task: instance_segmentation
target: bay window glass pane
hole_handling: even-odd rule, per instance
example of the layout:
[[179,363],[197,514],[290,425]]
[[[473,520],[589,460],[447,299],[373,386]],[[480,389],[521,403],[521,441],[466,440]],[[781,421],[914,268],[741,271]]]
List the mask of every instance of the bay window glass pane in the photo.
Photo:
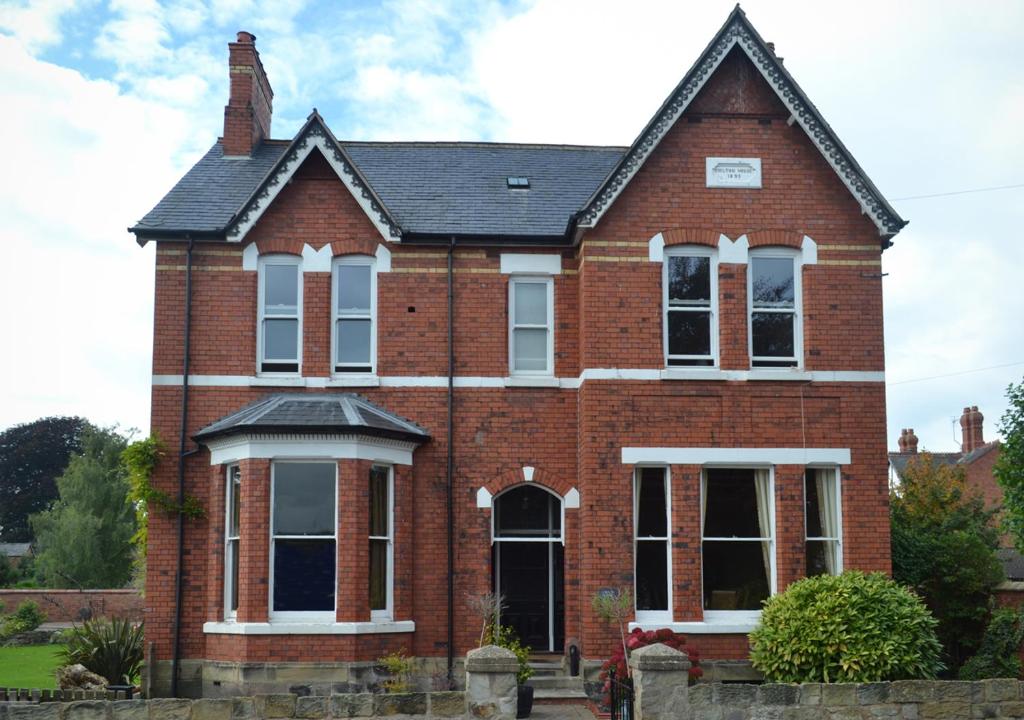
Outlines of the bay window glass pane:
[[755,357],[794,357],[794,315],[790,313],[756,313],[752,314],[752,337],[753,353]]
[[335,535],[335,465],[331,463],[274,463],[273,531],[275,535]]
[[337,560],[334,540],[287,540],[277,539],[274,544],[274,578],[273,611],[331,611],[335,609],[335,568]]
[[514,331],[514,369],[521,371],[548,371],[548,331],[544,329],[518,328]]
[[389,536],[388,513],[389,509],[388,486],[388,469],[379,467],[373,467],[370,472],[370,485],[369,534],[373,536]]
[[264,360],[270,361],[277,360],[296,360],[298,356],[298,319],[265,319],[264,324]]
[[386,540],[370,540],[369,547],[370,559],[369,576],[370,610],[387,610],[387,548],[388,544]]
[[357,363],[370,364],[371,333],[372,325],[370,319],[343,319],[337,321],[337,358],[336,362],[340,364]]
[[667,541],[649,541],[637,540],[636,545],[636,610],[668,610],[668,580],[667,557]]
[[703,536],[724,538],[739,537],[762,538],[759,524],[756,491],[753,471],[744,469],[713,469],[707,471],[705,511]]
[[339,265],[337,276],[337,307],[340,312],[370,312],[371,288],[371,269],[369,265]]
[[794,307],[795,288],[794,279],[794,262],[791,258],[754,257],[751,261],[753,303],[755,307]]
[[229,506],[229,514],[228,535],[231,537],[238,537],[240,526],[240,471],[238,467],[234,467],[230,469],[229,490],[230,495]]
[[761,610],[761,602],[769,597],[769,582],[763,546],[768,544],[758,541],[704,541],[702,553],[704,600],[705,610]]
[[298,305],[298,265],[278,265],[266,264],[264,268],[264,314],[296,314]]
[[710,346],[711,335],[710,328],[711,313],[703,312],[675,312],[669,311],[668,317],[669,355],[710,355],[711,351]]
[[513,320],[515,325],[547,325],[548,320],[547,305],[547,283],[516,282],[514,286],[514,316]]
[[668,537],[665,489],[665,470],[658,468],[645,468],[640,471],[638,486],[637,511],[637,537]]
[[233,612],[237,611],[239,603],[239,540],[233,540],[229,542],[229,554],[228,561],[231,575],[229,582],[230,586],[229,609]]
[[676,257],[668,257],[668,290],[669,304],[688,305],[701,304],[705,305],[710,304],[711,296],[711,282],[710,271],[711,261],[709,257]]

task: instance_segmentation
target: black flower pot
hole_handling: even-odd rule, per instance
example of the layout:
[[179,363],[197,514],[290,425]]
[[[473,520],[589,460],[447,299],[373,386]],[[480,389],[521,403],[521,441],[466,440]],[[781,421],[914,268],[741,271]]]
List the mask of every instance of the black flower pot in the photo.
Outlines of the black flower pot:
[[517,712],[516,719],[527,718],[531,714],[534,698],[534,690],[533,686],[525,685],[517,685]]

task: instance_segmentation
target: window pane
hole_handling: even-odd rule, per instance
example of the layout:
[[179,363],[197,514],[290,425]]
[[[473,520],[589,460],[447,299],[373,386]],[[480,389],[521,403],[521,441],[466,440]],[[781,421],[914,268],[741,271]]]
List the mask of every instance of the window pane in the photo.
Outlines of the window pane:
[[757,503],[754,476],[754,471],[742,469],[713,469],[707,471],[704,530],[703,537],[761,537],[758,520]]
[[704,607],[709,610],[761,610],[761,602],[769,597],[769,585],[763,549],[764,543],[758,541],[744,542],[704,541],[702,555],[704,596]]
[[678,304],[685,305],[700,304],[705,305],[710,304],[711,288],[710,268],[711,264],[710,257],[669,257],[668,274],[669,290],[668,288],[669,305]]
[[547,283],[514,282],[514,324],[546,325],[548,320],[547,315]]
[[807,537],[821,537],[826,535],[822,530],[821,515],[817,487],[813,474],[814,470],[807,470],[805,476],[805,499],[806,507],[805,512]]
[[387,610],[387,540],[371,540],[369,550],[370,557],[369,578],[370,610]]
[[637,537],[667,537],[667,523],[665,489],[665,473],[663,469],[655,468],[646,468],[641,470],[639,482],[637,506]]
[[787,307],[793,307],[795,294],[794,275],[794,262],[792,258],[779,258],[753,257],[751,263],[753,299],[754,306]]
[[229,513],[228,536],[235,537],[239,536],[240,520],[240,469],[236,466],[230,469],[229,474]]
[[548,371],[548,351],[547,347],[548,333],[546,329],[521,329],[514,329],[514,369],[521,371]]
[[389,502],[388,495],[388,469],[380,467],[373,467],[370,472],[370,481],[369,535],[374,536],[389,536],[388,519]]
[[229,542],[229,557],[228,559],[230,571],[230,588],[229,607],[230,611],[237,611],[238,607],[239,589],[238,585],[239,577],[239,540],[234,540]]
[[675,312],[669,311],[668,316],[669,355],[710,355],[710,313],[704,312]]
[[371,268],[367,265],[339,265],[337,275],[338,281],[337,294],[338,310],[348,312],[370,312]]
[[752,313],[752,336],[753,356],[758,357],[792,357],[794,353],[794,315],[790,313]]
[[637,541],[636,546],[636,606],[638,610],[668,610],[667,541]]
[[831,541],[808,541],[806,544],[806,576],[823,575],[831,574],[829,568],[829,563],[827,555]]
[[371,331],[372,325],[370,319],[360,320],[345,319],[337,321],[337,363],[355,363],[370,364]]
[[265,314],[293,314],[297,313],[298,297],[298,265],[274,265],[266,264],[264,268]]
[[336,553],[334,540],[276,540],[274,544],[274,578],[273,611],[334,611]]
[[335,465],[326,463],[274,463],[274,535],[335,535]]
[[264,360],[296,360],[298,356],[298,319],[265,319],[264,324]]
[[521,486],[512,489],[500,495],[495,504],[495,525],[496,535],[500,537],[535,537],[542,538],[561,536],[561,511],[560,504],[550,493],[535,487]]

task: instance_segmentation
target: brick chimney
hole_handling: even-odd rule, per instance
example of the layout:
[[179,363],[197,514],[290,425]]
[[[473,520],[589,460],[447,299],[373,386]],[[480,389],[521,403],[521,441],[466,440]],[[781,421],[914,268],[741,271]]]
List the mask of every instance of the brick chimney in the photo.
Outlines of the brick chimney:
[[240,30],[237,35],[237,42],[229,43],[229,73],[230,91],[229,102],[225,108],[223,142],[224,156],[250,156],[262,140],[270,137],[273,93],[255,46],[255,35]]
[[984,416],[979,411],[977,406],[972,406],[963,408],[963,413],[960,419],[960,423],[962,431],[962,451],[965,455],[984,445],[983,432],[983,424]]
[[900,437],[898,441],[899,451],[902,453],[918,453],[918,438],[911,427],[910,429],[902,429]]

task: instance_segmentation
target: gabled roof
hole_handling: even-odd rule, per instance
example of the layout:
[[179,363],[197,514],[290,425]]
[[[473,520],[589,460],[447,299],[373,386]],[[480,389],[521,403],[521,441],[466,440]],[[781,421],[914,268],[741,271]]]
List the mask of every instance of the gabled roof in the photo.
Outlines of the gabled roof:
[[736,46],[742,50],[775,92],[794,118],[878,228],[880,235],[888,240],[907,224],[888,203],[772,51],[749,22],[738,4],[715,37],[636,139],[616,166],[588,200],[575,219],[579,228],[594,227],[650,156],[731,50]]
[[31,554],[31,543],[0,543],[0,555],[15,558],[25,557]]
[[281,393],[267,396],[199,430],[194,436],[195,441],[205,442],[218,437],[254,433],[316,433],[359,434],[422,442],[430,438],[426,431],[414,423],[382,408],[355,394],[349,393],[315,394],[303,393]]
[[933,453],[926,451],[920,453],[914,452],[890,452],[888,455],[890,464],[898,475],[902,475],[909,463],[913,460],[922,458],[925,455],[930,455],[935,465],[946,466],[952,466],[958,464],[962,457],[962,453]]

